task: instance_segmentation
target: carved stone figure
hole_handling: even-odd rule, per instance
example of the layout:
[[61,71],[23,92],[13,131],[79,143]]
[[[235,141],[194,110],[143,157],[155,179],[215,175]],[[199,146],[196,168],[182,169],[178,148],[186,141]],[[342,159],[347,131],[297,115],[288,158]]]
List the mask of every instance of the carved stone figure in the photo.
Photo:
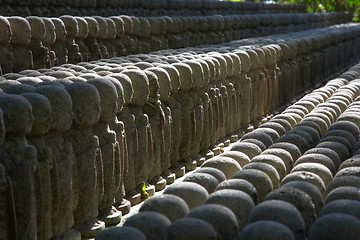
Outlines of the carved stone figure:
[[151,71],[145,70],[144,72],[148,78],[149,84],[149,88],[150,92],[148,102],[142,107],[143,113],[148,116],[151,129],[151,141],[148,146],[149,148],[148,171],[150,183],[154,185],[157,191],[163,189],[166,185],[166,180],[162,179],[161,175],[162,154],[164,145],[164,138],[163,127],[165,124],[165,118],[164,113],[160,105],[159,96],[160,98],[159,89],[159,81],[157,75]]
[[173,66],[169,64],[162,65],[157,66],[167,71],[170,78],[171,90],[170,94],[162,96],[160,92],[161,101],[168,107],[170,108],[171,118],[171,141],[170,162],[171,166],[174,166],[180,159],[179,153],[179,149],[181,138],[181,107],[179,103],[175,99],[174,94],[175,96],[178,92],[180,84],[180,75],[178,70]]
[[82,57],[82,61],[86,62],[90,61],[90,53],[88,47],[85,43],[85,40],[88,36],[88,32],[89,32],[88,28],[88,24],[86,20],[84,18],[80,17],[75,17],[78,23],[79,31],[77,37],[75,38],[75,42],[79,47],[79,51]]
[[66,86],[65,88],[71,97],[72,101],[72,106],[74,117],[73,126],[66,135],[67,140],[71,142],[77,162],[76,168],[78,173],[79,201],[77,206],[74,210],[74,216],[75,228],[81,231],[82,237],[94,237],[100,231],[104,229],[105,223],[97,220],[98,212],[97,163],[101,157],[99,147],[99,140],[97,136],[93,134],[92,127],[98,122],[100,115],[100,95],[95,87],[87,83],[77,82]]
[[31,40],[29,45],[29,49],[31,50],[33,56],[33,60],[34,68],[36,69],[45,68],[49,65],[50,59],[48,52],[48,49],[44,46],[42,41],[44,40],[46,31],[44,22],[41,18],[34,16],[28,16],[30,17],[26,17],[26,19],[29,23],[31,27]]
[[[131,79],[134,92],[129,106],[130,112],[134,115],[135,119],[135,123],[137,131],[137,145],[138,145],[134,160],[135,182],[136,185],[141,185],[140,188],[149,179],[148,160],[150,155],[149,151],[154,151],[149,147],[153,145],[152,144],[151,135],[152,137],[148,116],[144,114],[141,107],[147,103],[149,96],[149,81],[145,73],[139,70],[126,70],[121,73],[127,75]],[[128,195],[134,196],[136,192],[140,192],[138,188],[136,191],[132,193],[128,192]]]
[[52,198],[53,196],[52,227],[53,238],[60,237],[65,235],[72,239],[77,239],[81,233],[73,229],[74,224],[73,211],[74,205],[77,206],[78,192],[76,192],[77,180],[77,169],[72,166],[76,166],[76,159],[73,152],[72,144],[64,138],[64,134],[70,130],[73,120],[72,103],[71,98],[65,89],[57,86],[49,85],[37,87],[35,92],[43,95],[48,98],[51,105],[51,112],[52,118],[51,127],[49,133],[44,137],[45,141],[52,150],[53,154],[53,168],[51,172],[52,185],[53,187],[57,177],[59,189],[57,193],[53,191]]
[[97,38],[99,34],[99,25],[97,21],[92,17],[84,17],[88,25],[88,35],[86,39],[84,39],[84,41],[89,50],[90,54],[90,60],[94,61],[102,58],[102,54],[101,53],[98,42],[97,43]]
[[4,95],[6,94],[0,96],[0,106],[4,113],[4,121],[6,132],[6,138],[0,150],[1,159],[0,162],[5,168],[5,175],[9,177],[12,183],[14,192],[14,200],[16,213],[17,227],[17,239],[27,239],[31,240],[36,239],[36,207],[34,187],[34,174],[36,170],[36,149],[32,146],[28,145],[25,136],[30,132],[33,120],[32,109],[30,104],[24,97],[17,95]]
[[[122,109],[117,115],[119,121],[123,122],[124,126],[125,137],[123,157],[124,173],[124,190],[127,198],[139,199],[135,201],[137,201],[141,198],[140,194],[135,192],[135,195],[131,196],[130,197],[129,193],[136,188],[135,177],[135,172],[134,165],[138,147],[137,140],[137,131],[135,123],[135,116],[131,113],[129,105],[132,99],[133,93],[133,89],[131,80],[128,76],[124,74],[119,73],[108,75],[119,81],[123,88],[124,104]],[[130,211],[130,207],[127,199],[121,200],[122,196],[123,197],[120,190],[119,195],[116,195],[116,205],[117,209],[121,210],[124,215]],[[117,137],[119,144],[123,140],[119,141],[118,131],[117,133]],[[123,133],[120,134],[123,136]],[[120,204],[120,200],[122,201]]]
[[1,33],[0,44],[0,59],[1,73],[4,74],[12,72],[13,66],[13,62],[12,64],[13,58],[13,54],[12,50],[10,46],[10,41],[12,34],[9,21],[4,17],[0,17],[0,27],[2,34]]
[[49,56],[49,60],[47,64],[47,68],[50,68],[59,65],[59,61],[57,57],[55,52],[51,49],[51,46],[55,43],[56,39],[56,32],[55,25],[50,18],[42,18],[43,22],[44,20],[45,28],[45,36],[43,40],[43,44],[47,49],[47,53]]
[[13,71],[16,72],[20,72],[20,71],[33,68],[33,59],[32,52],[28,49],[28,45],[31,39],[31,29],[30,25],[26,19],[19,17],[9,17],[8,19],[13,34],[11,38],[11,42],[13,45],[12,51],[14,56],[13,61]]
[[99,16],[94,16],[96,17],[92,17],[97,21],[99,28],[99,33],[97,37],[97,42],[99,46],[99,48],[101,52],[101,57],[104,58],[109,58],[109,52],[107,48],[104,43],[104,42],[108,35],[108,26],[107,22],[104,18]]
[[64,22],[61,19],[57,18],[51,18],[51,19],[55,26],[56,40],[51,46],[51,49],[55,52],[57,60],[59,65],[68,63],[68,50],[66,46],[65,40],[67,35],[67,33]]
[[78,36],[79,32],[79,28],[77,20],[73,17],[68,15],[65,15],[60,17],[64,24],[66,29],[66,36],[65,41],[66,47],[68,51],[68,62],[71,63],[77,63],[82,61],[82,57],[80,52],[79,51],[79,45],[75,43],[75,38]]
[[126,50],[124,46],[122,38],[124,37],[125,32],[124,23],[123,19],[117,16],[110,17],[110,19],[115,23],[116,29],[116,35],[115,39],[109,41],[111,42],[111,43],[114,47],[117,54],[117,56],[125,56],[126,54]]
[[239,83],[236,87],[240,89],[238,98],[239,100],[239,109],[240,107],[239,117],[241,124],[241,129],[245,131],[249,126],[250,122],[251,98],[252,87],[251,80],[247,75],[250,69],[251,65],[250,58],[249,54],[245,51],[244,50],[240,50],[235,52],[239,57],[241,61],[241,71],[239,79]]
[[[35,93],[25,93],[21,95],[26,98],[31,104],[34,117],[34,121],[30,132],[27,136],[28,142],[36,148],[37,152],[37,171],[35,175],[35,184],[36,206],[37,222],[36,220],[37,228],[37,238],[42,240],[50,239],[52,235],[51,216],[52,218],[52,191],[50,171],[51,171],[53,163],[52,152],[45,142],[43,137],[49,132],[51,120],[51,105],[47,98],[42,95]],[[59,186],[53,186],[56,190]]]
[[103,163],[104,179],[104,194],[101,202],[98,203],[99,207],[99,218],[107,224],[111,225],[119,223],[121,219],[121,212],[117,211],[113,206],[115,202],[115,189],[116,179],[115,166],[119,160],[115,158],[116,148],[116,133],[110,129],[109,124],[115,120],[118,106],[117,103],[118,94],[114,85],[108,78],[95,78],[88,80],[88,83],[94,85],[98,90],[100,97],[100,105],[101,111],[99,120],[93,127],[94,133],[98,136],[99,140]]
[[181,126],[182,132],[182,136],[179,153],[180,153],[180,160],[184,160],[190,157],[190,152],[192,135],[193,125],[192,118],[193,120],[193,107],[192,98],[190,97],[188,92],[191,88],[193,81],[191,67],[183,63],[176,63],[172,66],[176,67],[179,72],[180,76],[180,81],[179,94],[175,96],[176,99],[179,103],[181,107],[182,117]]
[[117,74],[116,77],[111,76],[109,79],[115,86],[118,94],[118,99],[117,103],[118,107],[117,109],[116,116],[110,124],[111,130],[115,131],[116,135],[115,158],[115,175],[116,179],[115,186],[115,207],[123,213],[123,214],[128,213],[130,206],[130,202],[124,198],[126,194],[125,191],[125,179],[126,173],[128,169],[128,156],[127,141],[125,129],[123,122],[119,120],[117,115],[121,113],[123,109],[125,101],[124,98],[124,89],[119,79],[117,78],[121,78],[125,75]]
[[[13,192],[13,188],[11,180],[8,176],[5,175],[5,170],[4,165],[0,163],[0,210],[1,208],[0,215],[0,235],[4,239],[17,239],[17,227],[15,207],[14,197]],[[3,118],[3,113],[0,109],[0,145],[2,145],[4,141],[5,133],[5,128]]]

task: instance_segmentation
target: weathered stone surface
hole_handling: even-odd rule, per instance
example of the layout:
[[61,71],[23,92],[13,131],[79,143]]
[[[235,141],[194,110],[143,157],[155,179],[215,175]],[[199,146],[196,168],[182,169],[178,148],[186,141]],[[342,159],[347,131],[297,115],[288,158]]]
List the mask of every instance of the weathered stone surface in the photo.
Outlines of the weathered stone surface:
[[218,233],[219,238],[225,239],[232,238],[236,237],[239,231],[238,226],[237,220],[235,214],[228,208],[224,206],[216,204],[205,204],[207,205],[200,206],[191,210],[187,217],[193,218],[197,218],[205,221],[211,224]]
[[171,222],[167,217],[157,212],[146,211],[148,212],[140,212],[128,218],[124,224],[124,226],[128,227],[132,227],[135,228],[143,233],[146,237],[146,239],[153,239],[151,240],[161,239],[165,236],[167,228],[171,225]]
[[171,226],[169,226],[167,230],[166,239],[171,240],[195,240],[199,239],[210,240],[217,240],[217,233],[211,224],[201,219],[193,218],[187,217],[189,218],[184,218],[174,221]]
[[188,182],[179,182],[181,183],[176,183],[168,187],[164,192],[166,194],[172,194],[178,196],[184,200],[187,204],[190,210],[205,203],[205,201],[209,194],[205,188],[199,184],[198,183]]
[[310,230],[309,235],[309,240],[326,239],[342,240],[343,239],[353,239],[359,236],[360,232],[360,223],[358,219],[350,215],[346,214],[333,213],[327,215],[320,218],[315,222]]
[[165,195],[161,195],[152,197],[146,201],[144,203],[139,210],[139,212],[144,212],[151,211],[158,212],[162,214],[167,217],[172,222],[178,219],[183,218],[189,213],[189,209],[185,201],[179,197],[175,195],[167,194],[163,194]]
[[300,213],[295,206],[291,204],[281,200],[270,200],[259,204],[253,210],[250,217],[250,221],[251,223],[259,221],[268,220],[278,222],[285,225],[291,230],[295,237],[295,239],[306,239],[306,229],[304,221]]
[[251,240],[268,239],[289,240],[293,240],[295,239],[294,235],[290,229],[285,225],[275,221],[263,220],[259,221],[257,221],[250,224],[243,228],[237,239],[239,240],[246,239]]
[[210,194],[205,203],[208,204],[217,204],[225,206],[229,208],[235,215],[237,219],[239,230],[243,229],[249,222],[250,213],[255,206],[255,204],[250,196],[244,192],[236,190],[228,189],[224,189],[213,192],[215,193]]

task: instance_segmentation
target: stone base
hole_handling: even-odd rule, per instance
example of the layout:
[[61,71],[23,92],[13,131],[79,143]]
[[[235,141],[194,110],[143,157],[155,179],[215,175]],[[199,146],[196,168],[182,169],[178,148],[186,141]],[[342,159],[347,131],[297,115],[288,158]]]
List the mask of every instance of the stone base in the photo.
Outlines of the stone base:
[[228,147],[230,144],[230,140],[228,139],[229,140],[225,140],[224,143],[224,147]]
[[104,222],[106,226],[116,225],[116,224],[120,223],[122,215],[122,212],[117,210],[115,207],[111,207],[111,208],[103,210],[99,215],[99,219]]
[[178,162],[175,167],[170,168],[170,171],[174,173],[176,176],[176,178],[180,178],[180,177],[184,176],[186,171],[185,166],[181,165]]
[[216,156],[220,154],[221,154],[221,148],[219,147],[217,147],[212,150],[214,154],[214,156]]
[[174,183],[174,182],[176,178],[176,174],[174,173],[170,173],[172,174],[164,176],[162,177],[166,180],[166,184],[168,185]]
[[129,194],[125,196],[126,200],[128,200],[131,204],[131,206],[133,206],[141,202],[141,194],[135,191],[131,191],[133,192],[127,193]]
[[122,215],[125,215],[129,213],[130,211],[131,205],[130,201],[129,201],[125,199],[124,198],[120,204],[116,204],[115,206],[117,210],[122,212]]
[[[80,233],[81,231],[81,235],[79,239],[91,239],[95,237],[98,233],[105,229],[105,223],[102,221],[97,220],[99,219],[94,219],[88,223],[81,226],[76,227],[76,228]],[[79,238],[63,238],[60,240],[74,240]]]
[[269,118],[265,117],[261,120],[261,124],[263,124],[267,122],[269,120],[267,119]]
[[246,133],[252,132],[255,128],[253,128],[255,127],[251,125],[249,126],[248,126],[245,132]]
[[146,192],[149,196],[150,197],[154,196],[155,192],[155,186],[148,183],[146,183]]
[[206,158],[204,157],[202,157],[198,159],[197,162],[197,166],[199,167],[205,162]]
[[157,177],[157,178],[150,181],[150,184],[155,186],[155,191],[159,191],[163,190],[166,186],[166,180],[161,177]]
[[206,161],[207,160],[215,156],[213,151],[209,151],[205,156]]
[[234,143],[234,142],[238,141],[239,137],[237,134],[234,134],[230,136],[230,143]]
[[197,161],[195,160],[189,159],[189,160],[184,162],[185,169],[188,173],[188,171],[192,171],[196,169],[197,165]]

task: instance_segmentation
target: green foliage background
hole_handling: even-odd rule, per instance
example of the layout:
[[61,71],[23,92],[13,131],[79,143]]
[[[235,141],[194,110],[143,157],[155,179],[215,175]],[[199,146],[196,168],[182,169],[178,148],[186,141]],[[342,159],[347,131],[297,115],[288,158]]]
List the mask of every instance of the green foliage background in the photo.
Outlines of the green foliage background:
[[[359,21],[360,5],[360,0],[253,0],[251,1],[258,2],[268,2],[285,3],[289,3],[306,4],[308,12],[314,13],[315,12],[321,12],[342,11],[346,11],[354,14],[354,16],[353,20],[355,21]],[[224,0],[227,1],[232,1],[236,2],[243,1],[245,0]]]

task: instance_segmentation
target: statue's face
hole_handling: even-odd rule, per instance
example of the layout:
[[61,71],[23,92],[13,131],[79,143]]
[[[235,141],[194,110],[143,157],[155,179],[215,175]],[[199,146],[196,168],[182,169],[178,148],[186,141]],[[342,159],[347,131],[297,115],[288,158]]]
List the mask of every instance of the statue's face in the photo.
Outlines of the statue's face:
[[3,43],[10,43],[10,40],[12,35],[12,31],[11,31],[9,22],[4,18],[2,17],[0,17],[0,30],[2,34],[0,36],[0,42]]
[[84,114],[82,115],[84,116],[82,120],[83,120],[85,125],[90,126],[92,126],[98,122],[100,115],[101,111],[100,104],[100,98],[98,94],[97,96],[95,96],[88,98],[87,105],[86,103],[83,107]]
[[8,114],[11,115],[11,120],[9,117],[9,123],[7,123],[11,125],[11,132],[20,135],[25,135],[29,133],[30,133],[34,119],[31,106],[29,102],[25,99],[24,99],[20,105],[15,106],[13,107],[17,109],[12,110],[12,113]]
[[36,135],[44,135],[50,130],[52,117],[51,119],[51,111],[50,104],[41,104],[36,105],[32,105],[33,108],[34,120],[31,131],[31,134]]
[[108,122],[108,123],[114,120],[118,109],[117,99],[118,97],[116,92],[112,92],[112,94],[107,94],[107,96],[106,98],[102,97],[101,100],[100,107],[101,105],[101,113],[100,117],[104,122]]

